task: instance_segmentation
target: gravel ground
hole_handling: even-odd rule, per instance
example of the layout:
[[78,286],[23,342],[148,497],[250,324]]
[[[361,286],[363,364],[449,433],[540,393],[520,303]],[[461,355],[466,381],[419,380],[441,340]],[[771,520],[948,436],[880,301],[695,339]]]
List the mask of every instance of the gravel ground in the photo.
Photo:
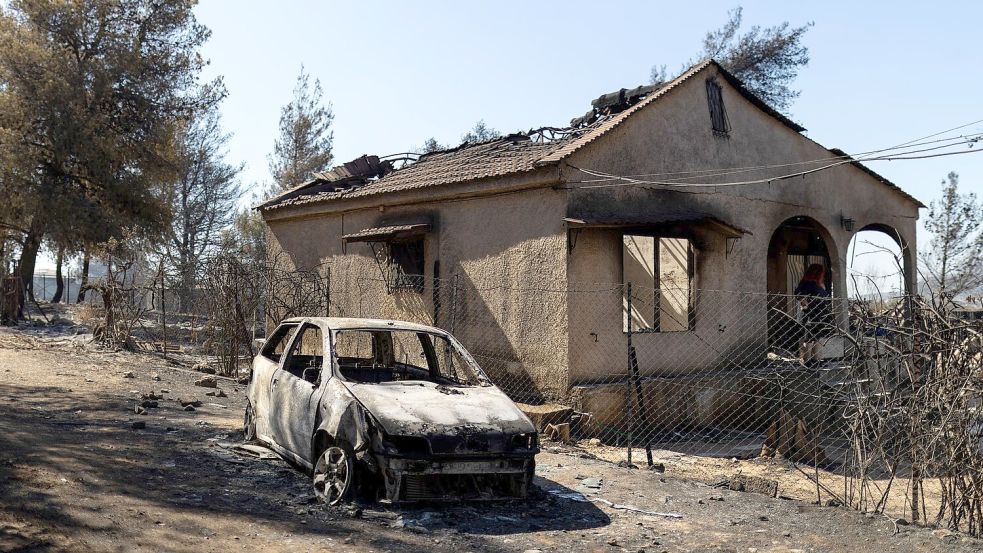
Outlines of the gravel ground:
[[[314,503],[307,476],[279,459],[253,459],[236,451],[245,389],[231,380],[219,379],[219,387],[228,397],[206,397],[207,389],[193,385],[203,375],[177,367],[151,355],[100,351],[78,339],[46,336],[32,339],[23,331],[4,329],[0,331],[0,551],[238,551],[248,549],[286,551],[647,551],[983,551],[983,543],[948,531],[897,525],[886,517],[717,488],[677,476],[670,464],[665,474],[619,467],[576,447],[550,446],[538,457],[537,488],[528,502],[391,508],[368,504],[334,509]],[[141,415],[135,411],[148,393],[163,397]],[[178,399],[202,401],[196,411],[184,411]]]

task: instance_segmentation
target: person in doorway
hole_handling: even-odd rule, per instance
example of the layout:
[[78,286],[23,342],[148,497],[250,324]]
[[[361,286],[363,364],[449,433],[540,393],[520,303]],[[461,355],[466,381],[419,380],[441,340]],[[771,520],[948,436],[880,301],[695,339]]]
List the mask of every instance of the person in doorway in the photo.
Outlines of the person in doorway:
[[802,322],[805,328],[805,333],[800,348],[800,353],[803,362],[807,365],[814,364],[818,356],[820,341],[824,338],[829,336],[834,327],[830,294],[825,285],[826,268],[820,264],[812,264],[806,270],[794,293],[799,300],[802,311]]

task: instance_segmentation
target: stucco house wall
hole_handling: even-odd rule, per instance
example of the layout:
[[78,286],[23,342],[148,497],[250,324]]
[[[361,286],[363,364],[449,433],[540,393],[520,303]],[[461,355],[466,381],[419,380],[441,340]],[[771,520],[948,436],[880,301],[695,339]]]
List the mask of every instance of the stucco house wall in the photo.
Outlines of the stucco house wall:
[[[362,316],[409,320],[451,329],[492,376],[504,375],[526,393],[557,395],[566,391],[566,297],[556,291],[566,289],[566,236],[562,218],[566,204],[563,192],[541,187],[500,194],[442,200],[429,191],[394,202],[388,198],[376,206],[329,210],[322,208],[294,209],[268,217],[270,256],[283,256],[297,268],[332,267],[332,315]],[[425,273],[423,293],[410,290],[387,291],[370,245],[363,243],[344,243],[341,237],[369,227],[428,221],[433,227],[424,237]],[[434,319],[434,277],[439,278],[439,311]],[[509,182],[485,182],[488,189],[510,186]],[[439,274],[433,274],[439,260]]]
[[[722,78],[718,78],[731,128],[726,137],[712,133],[704,83],[718,71],[712,67],[679,85],[662,98],[627,118],[622,124],[570,156],[562,172],[569,194],[567,217],[587,220],[608,216],[642,220],[680,211],[706,213],[749,232],[737,241],[729,252],[723,234],[693,230],[696,251],[694,287],[703,291],[696,296],[694,331],[638,334],[634,339],[642,374],[685,374],[728,365],[729,360],[763,357],[766,346],[766,303],[769,242],[778,226],[792,217],[807,216],[821,225],[832,262],[834,293],[843,299],[846,293],[846,251],[855,232],[870,225],[883,225],[896,231],[908,248],[905,253],[913,269],[918,204],[849,163],[793,179],[751,185],[667,190],[656,185],[578,188],[577,181],[597,180],[578,168],[617,175],[651,175],[650,180],[667,179],[665,174],[725,167],[744,167],[789,164],[785,170],[747,171],[720,176],[717,182],[747,181],[814,168],[836,161],[801,163],[834,157],[828,150],[757,108]],[[568,301],[570,378],[576,383],[625,373],[627,342],[623,330],[621,296],[612,292],[599,300],[584,294],[571,294]],[[570,289],[622,282],[622,230],[578,229],[576,243],[567,261]],[[853,233],[842,228],[843,217],[855,220]],[[706,177],[688,182],[716,182]]]

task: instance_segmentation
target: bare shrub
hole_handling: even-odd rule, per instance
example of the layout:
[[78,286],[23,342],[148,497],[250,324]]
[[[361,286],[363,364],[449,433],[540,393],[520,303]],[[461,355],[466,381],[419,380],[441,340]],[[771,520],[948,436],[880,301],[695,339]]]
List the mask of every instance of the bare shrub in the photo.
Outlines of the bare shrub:
[[153,272],[148,268],[137,236],[127,233],[120,239],[112,239],[94,248],[93,253],[103,259],[106,267],[106,275],[91,281],[82,288],[82,292],[91,290],[97,293],[101,301],[103,320],[94,326],[93,333],[97,341],[108,347],[120,347],[130,350],[137,350],[131,332],[148,310],[146,299],[162,269],[158,266]]
[[859,302],[853,318],[851,365],[855,371],[855,387],[844,410],[850,452],[844,466],[843,500],[859,510],[883,512],[892,494],[901,496],[911,519],[943,525],[979,536],[983,533],[983,451],[980,438],[981,420],[979,412],[983,382],[980,347],[983,330],[980,322],[956,319],[951,301],[938,298],[904,298],[887,312],[873,312],[865,302]]
[[204,295],[209,321],[205,329],[207,337],[205,344],[207,353],[215,356],[220,374],[238,377],[242,363],[248,364],[256,352],[252,344],[258,330],[263,336],[268,322],[274,325],[289,317],[328,314],[328,271],[320,266],[310,270],[298,270],[291,265],[285,256],[277,256],[263,263],[246,260],[234,253],[219,253],[205,263]]

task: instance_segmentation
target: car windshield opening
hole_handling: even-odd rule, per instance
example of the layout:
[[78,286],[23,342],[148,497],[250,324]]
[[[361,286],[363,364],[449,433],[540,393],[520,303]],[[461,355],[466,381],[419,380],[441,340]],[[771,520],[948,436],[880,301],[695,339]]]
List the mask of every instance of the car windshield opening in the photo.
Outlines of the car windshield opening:
[[360,329],[337,331],[334,336],[334,353],[342,376],[349,381],[363,383],[379,383],[405,381],[427,381],[445,385],[474,386],[484,383],[480,371],[455,342],[442,335],[408,330]]

